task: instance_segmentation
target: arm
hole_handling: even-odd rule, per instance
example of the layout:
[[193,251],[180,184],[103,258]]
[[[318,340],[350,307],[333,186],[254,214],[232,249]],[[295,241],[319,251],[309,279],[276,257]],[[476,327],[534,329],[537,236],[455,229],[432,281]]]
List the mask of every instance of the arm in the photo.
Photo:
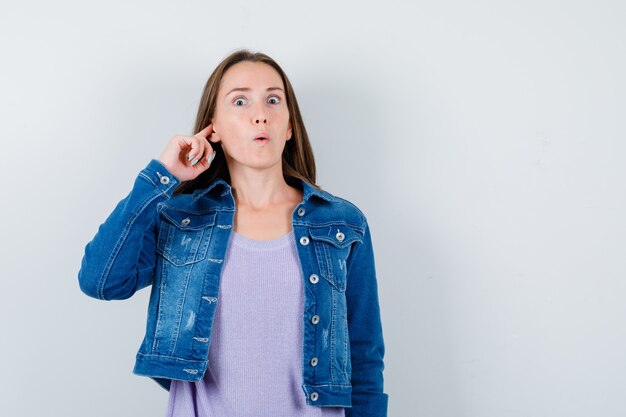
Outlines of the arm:
[[[117,204],[114,210],[100,226],[94,238],[86,245],[81,267],[78,273],[78,280],[81,291],[91,297],[104,300],[119,300],[129,298],[137,291],[151,284],[156,264],[156,206],[159,202],[169,199],[180,181],[173,175],[156,159],[152,159],[146,167],[139,173],[129,194]],[[162,181],[161,176],[169,178]]]
[[378,298],[375,264],[371,235],[367,219],[363,219],[365,231],[362,242],[357,244],[350,256],[347,265],[347,286],[346,290],[348,330],[350,342],[352,374],[352,408],[345,408],[346,417],[386,417],[387,413],[388,395],[383,392],[384,345]]

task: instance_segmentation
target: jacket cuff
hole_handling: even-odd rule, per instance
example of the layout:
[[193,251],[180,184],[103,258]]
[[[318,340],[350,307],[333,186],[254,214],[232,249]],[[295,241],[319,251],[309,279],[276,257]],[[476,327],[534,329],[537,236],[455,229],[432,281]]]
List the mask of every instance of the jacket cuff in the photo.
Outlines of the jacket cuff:
[[152,184],[164,195],[169,199],[173,194],[174,190],[182,182],[168,170],[161,162],[156,159],[151,159],[147,166],[139,172],[139,176],[143,178]]

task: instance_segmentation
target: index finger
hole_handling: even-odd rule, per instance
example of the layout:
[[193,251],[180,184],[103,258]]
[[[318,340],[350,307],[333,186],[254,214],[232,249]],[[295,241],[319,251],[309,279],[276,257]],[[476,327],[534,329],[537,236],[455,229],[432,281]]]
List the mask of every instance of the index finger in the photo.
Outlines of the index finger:
[[212,123],[210,124],[202,130],[194,135],[195,136],[200,136],[206,139],[212,129]]

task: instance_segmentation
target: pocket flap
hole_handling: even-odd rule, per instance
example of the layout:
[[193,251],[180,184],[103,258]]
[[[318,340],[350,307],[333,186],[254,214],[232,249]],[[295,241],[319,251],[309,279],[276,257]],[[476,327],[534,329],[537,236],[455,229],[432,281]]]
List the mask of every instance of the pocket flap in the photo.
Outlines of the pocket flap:
[[203,213],[199,213],[191,212],[187,210],[168,206],[163,206],[161,214],[166,221],[181,230],[195,230],[202,229],[215,224],[217,212],[215,211],[210,211]]
[[319,226],[312,226],[308,229],[312,239],[330,243],[336,247],[341,248],[345,247],[356,241],[361,241],[361,235],[357,232],[344,224],[335,224],[337,225]]

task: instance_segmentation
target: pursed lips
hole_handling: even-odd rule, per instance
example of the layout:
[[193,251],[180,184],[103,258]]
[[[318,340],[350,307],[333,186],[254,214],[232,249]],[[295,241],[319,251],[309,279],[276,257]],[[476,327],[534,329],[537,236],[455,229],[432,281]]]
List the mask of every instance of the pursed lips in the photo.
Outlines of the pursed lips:
[[254,140],[269,141],[269,136],[264,132],[259,132],[254,138]]

